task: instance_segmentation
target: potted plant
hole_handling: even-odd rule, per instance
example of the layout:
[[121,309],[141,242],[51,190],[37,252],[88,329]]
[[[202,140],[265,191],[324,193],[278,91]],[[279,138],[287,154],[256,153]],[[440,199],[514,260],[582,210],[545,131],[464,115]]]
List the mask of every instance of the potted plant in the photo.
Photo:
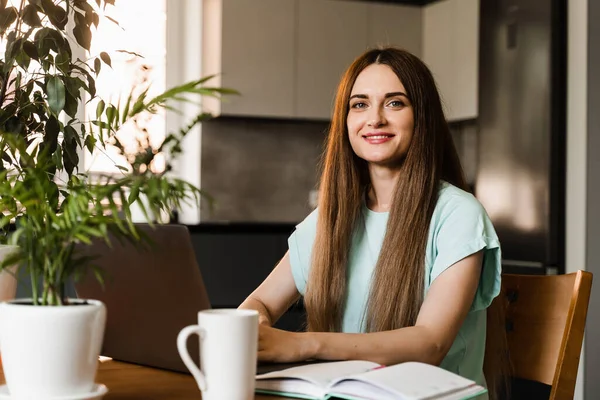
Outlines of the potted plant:
[[[131,207],[141,195],[148,200],[142,204],[142,212],[149,217],[171,211],[186,201],[198,202],[203,193],[189,183],[169,176],[169,168],[159,174],[147,168],[127,169],[119,176],[98,176],[93,179],[78,170],[78,151],[112,143],[121,126],[145,113],[153,113],[163,108],[174,108],[173,101],[192,101],[188,95],[220,95],[231,91],[205,86],[208,77],[172,88],[155,97],[148,96],[148,89],[132,93],[116,106],[99,100],[95,118],[86,121],[79,118],[78,109],[86,99],[96,97],[95,82],[101,63],[111,65],[110,55],[103,53],[87,62],[74,58],[69,36],[73,36],[78,46],[90,51],[91,25],[98,24],[100,11],[115,0],[25,0],[16,8],[0,0],[0,36],[6,44],[5,56],[0,62],[0,226],[2,242],[14,247],[0,263],[0,272],[15,265],[25,269],[31,281],[32,297],[0,304],[0,349],[4,371],[11,398],[47,398],[63,396],[82,397],[104,389],[93,384],[101,345],[106,315],[105,307],[99,301],[70,299],[65,296],[65,283],[91,272],[101,281],[102,276],[90,259],[77,254],[75,245],[112,237],[135,241],[142,239],[131,217]],[[160,148],[175,156],[181,151],[180,141],[195,125],[211,116],[201,112],[189,125],[167,136]],[[139,166],[149,160],[140,153],[133,165]]]

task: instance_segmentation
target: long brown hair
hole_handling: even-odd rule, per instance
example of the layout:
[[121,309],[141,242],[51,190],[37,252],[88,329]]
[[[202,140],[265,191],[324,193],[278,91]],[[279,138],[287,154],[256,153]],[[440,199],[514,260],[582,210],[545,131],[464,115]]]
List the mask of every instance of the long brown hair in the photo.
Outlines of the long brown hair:
[[385,236],[372,281],[366,320],[368,332],[384,331],[414,325],[423,300],[425,268],[424,264],[429,225],[437,200],[441,179],[466,190],[462,168],[445,119],[440,98],[432,74],[423,62],[408,52],[393,47],[368,51],[356,59],[345,73],[339,85],[322,167],[318,221],[311,268],[305,296],[308,330],[313,331],[340,332],[346,293],[347,265],[352,236],[361,217],[362,200],[369,183],[369,176],[366,162],[355,155],[350,145],[346,122],[349,109],[349,98],[357,76],[369,65],[380,64],[389,66],[401,81],[412,104],[414,116],[414,132],[410,147],[402,164],[400,177],[395,188]]

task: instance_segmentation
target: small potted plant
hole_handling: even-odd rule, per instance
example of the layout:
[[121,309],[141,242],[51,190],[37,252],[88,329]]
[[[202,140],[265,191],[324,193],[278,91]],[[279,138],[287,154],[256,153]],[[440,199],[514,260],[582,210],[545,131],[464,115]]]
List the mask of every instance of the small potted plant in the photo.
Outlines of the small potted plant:
[[[115,0],[31,0],[21,2],[19,9],[0,1],[0,37],[6,44],[5,55],[0,64],[0,241],[13,247],[6,257],[0,260],[0,272],[16,265],[25,269],[31,281],[32,298],[0,303],[0,351],[8,390],[14,398],[44,398],[64,396],[80,396],[104,389],[94,384],[98,356],[102,342],[106,312],[103,304],[92,299],[82,300],[66,298],[65,283],[92,271],[101,281],[101,271],[96,270],[90,259],[77,254],[75,245],[114,237],[138,242],[142,238],[131,218],[131,207],[142,195],[146,200],[141,211],[149,217],[178,208],[184,202],[198,202],[203,193],[191,184],[170,176],[168,168],[160,174],[143,167],[133,171],[124,168],[123,175],[89,177],[77,170],[79,150],[85,148],[91,151],[96,147],[111,143],[122,125],[144,113],[153,113],[163,108],[174,108],[173,101],[191,101],[190,95],[220,95],[229,91],[205,86],[208,77],[178,86],[150,98],[147,89],[134,93],[116,105],[99,101],[95,118],[85,121],[79,119],[78,109],[86,99],[96,97],[95,79],[102,63],[110,65],[110,57],[105,52],[87,63],[73,57],[73,50],[67,36],[72,34],[78,45],[89,51],[92,25],[98,24],[100,11]],[[195,125],[211,116],[201,112],[189,125],[167,136],[160,148],[175,157],[181,150],[180,141]],[[140,165],[148,160],[140,156],[133,164]]]

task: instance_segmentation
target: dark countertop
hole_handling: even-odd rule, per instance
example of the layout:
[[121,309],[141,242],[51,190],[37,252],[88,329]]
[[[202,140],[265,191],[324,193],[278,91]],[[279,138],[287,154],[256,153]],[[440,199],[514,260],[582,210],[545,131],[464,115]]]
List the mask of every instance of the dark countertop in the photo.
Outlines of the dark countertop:
[[297,223],[271,223],[249,222],[204,222],[196,225],[186,225],[192,234],[195,233],[234,233],[245,234],[249,233],[256,234],[291,234],[294,230]]

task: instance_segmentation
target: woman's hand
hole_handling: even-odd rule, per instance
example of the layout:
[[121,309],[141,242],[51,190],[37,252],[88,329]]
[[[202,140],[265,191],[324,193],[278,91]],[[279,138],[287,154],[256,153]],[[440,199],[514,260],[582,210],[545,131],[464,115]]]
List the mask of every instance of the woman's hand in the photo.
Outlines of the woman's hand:
[[258,361],[281,362],[294,362],[303,361],[313,357],[311,338],[308,334],[304,333],[291,332],[278,329],[263,325],[259,325]]

